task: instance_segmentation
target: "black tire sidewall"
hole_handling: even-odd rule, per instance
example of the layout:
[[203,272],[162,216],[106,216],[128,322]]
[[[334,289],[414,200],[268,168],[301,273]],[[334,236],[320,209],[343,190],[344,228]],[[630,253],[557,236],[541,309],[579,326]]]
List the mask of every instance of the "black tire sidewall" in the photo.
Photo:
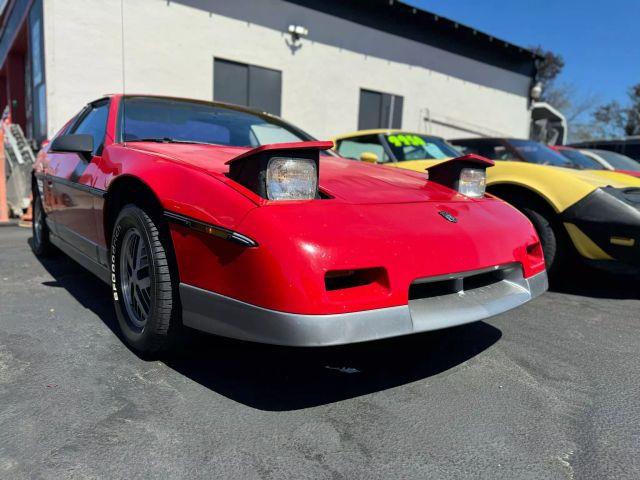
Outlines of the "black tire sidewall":
[[557,229],[554,224],[553,220],[536,210],[528,208],[523,208],[522,210],[526,217],[531,221],[539,237],[541,242],[547,270],[550,273],[558,271],[560,267],[562,252],[562,240]]
[[[154,251],[151,245],[151,236],[145,220],[145,212],[131,204],[123,208],[116,221],[113,230],[110,253],[111,285],[112,298],[121,332],[127,342],[138,350],[146,352],[158,350],[156,328],[157,316],[157,282],[158,274]],[[137,229],[145,243],[149,258],[149,272],[151,281],[150,298],[151,305],[147,322],[141,331],[137,331],[131,326],[120,283],[120,260],[122,241],[126,232],[133,228]]]
[[[45,215],[41,198],[37,189],[33,187],[32,192],[32,239],[31,244],[34,254],[38,256],[45,256],[50,252],[51,248],[48,226],[45,221]],[[35,219],[36,209],[40,209],[41,219],[41,228],[40,239],[38,242],[35,230]]]

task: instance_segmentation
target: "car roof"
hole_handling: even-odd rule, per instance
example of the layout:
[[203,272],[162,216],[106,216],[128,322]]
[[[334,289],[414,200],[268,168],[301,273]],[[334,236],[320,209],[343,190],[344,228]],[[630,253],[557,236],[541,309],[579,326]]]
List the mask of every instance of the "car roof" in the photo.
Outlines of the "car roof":
[[601,145],[634,145],[640,143],[640,136],[630,136],[623,138],[609,138],[589,140],[584,141],[574,142],[569,145],[573,146],[580,147],[585,147]]
[[579,148],[569,147],[575,149],[584,154],[590,156],[590,155],[597,156],[599,157],[601,152],[613,153],[617,153],[605,150],[597,149],[583,148]]
[[275,119],[284,120],[278,116],[262,110],[256,109],[241,105],[226,102],[214,101],[185,97],[165,95],[138,93],[128,93],[124,94],[109,94],[100,98],[120,97],[118,98],[133,98],[138,97],[164,99],[169,100],[185,101],[214,106],[218,106],[244,112],[262,116],[266,116]]
[[449,142],[453,143],[460,142],[476,142],[476,143],[480,142],[501,141],[510,140],[509,138],[501,137],[469,137],[467,138],[461,138],[449,139]]
[[466,137],[468,138],[463,138],[449,139],[448,141],[451,143],[471,143],[494,142],[498,141],[501,142],[526,141],[538,142],[536,140],[514,137]]
[[409,130],[392,128],[380,128],[376,129],[368,129],[360,130],[345,134],[338,135],[333,138],[335,140],[339,140],[366,135],[391,134],[400,132],[414,135],[418,135],[440,140],[444,140],[444,138],[435,135],[427,134],[423,132],[417,132]]

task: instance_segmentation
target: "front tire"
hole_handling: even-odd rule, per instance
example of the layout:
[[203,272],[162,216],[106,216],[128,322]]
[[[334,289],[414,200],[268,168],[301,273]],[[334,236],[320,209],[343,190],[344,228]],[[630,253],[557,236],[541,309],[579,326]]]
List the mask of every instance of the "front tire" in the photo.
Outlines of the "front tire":
[[111,250],[112,297],[120,329],[126,341],[132,348],[145,355],[152,355],[168,349],[171,345],[179,324],[178,311],[177,276],[170,265],[169,258],[171,246],[168,235],[162,235],[159,226],[147,212],[134,205],[129,204],[123,208],[117,218],[113,229]]
[[550,278],[555,279],[560,275],[569,260],[568,256],[569,251],[564,233],[561,229],[562,227],[552,218],[550,218],[538,209],[524,207],[520,210],[532,223],[540,239],[543,251],[546,267]]

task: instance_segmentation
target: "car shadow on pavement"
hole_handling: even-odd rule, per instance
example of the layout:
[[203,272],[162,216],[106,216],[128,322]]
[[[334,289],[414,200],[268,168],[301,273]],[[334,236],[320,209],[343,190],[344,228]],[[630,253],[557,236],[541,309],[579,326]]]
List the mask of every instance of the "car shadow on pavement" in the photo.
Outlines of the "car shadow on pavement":
[[[64,288],[85,308],[90,310],[101,319],[108,328],[120,338],[119,329],[111,301],[109,286],[64,254],[58,253],[48,257],[35,257],[55,280],[42,282],[44,286],[55,288]],[[32,238],[28,238],[28,242],[31,247]]]
[[[471,359],[497,342],[502,335],[500,330],[484,322],[475,323],[445,330],[404,337],[345,346],[314,348],[296,348],[265,345],[226,339],[185,329],[180,347],[160,361],[184,376],[226,397],[254,408],[269,411],[295,410],[327,404],[399,386],[447,371]],[[97,315],[122,341],[109,296],[109,287],[70,259],[62,255],[39,260],[54,279],[43,284],[53,288],[63,288],[85,307]]]
[[164,362],[172,368],[204,386],[220,394],[254,408],[271,411],[287,411],[323,405],[403,385],[445,372],[471,359],[497,342],[503,336],[500,330],[484,322],[475,323],[445,330],[386,340],[333,347],[307,348],[282,347],[249,343],[198,334],[191,341],[192,348],[182,350],[172,358]]
[[640,299],[640,268],[631,267],[618,264],[607,264],[591,265],[586,263],[574,262],[557,281],[551,285],[550,290],[555,292],[581,296],[609,299]]

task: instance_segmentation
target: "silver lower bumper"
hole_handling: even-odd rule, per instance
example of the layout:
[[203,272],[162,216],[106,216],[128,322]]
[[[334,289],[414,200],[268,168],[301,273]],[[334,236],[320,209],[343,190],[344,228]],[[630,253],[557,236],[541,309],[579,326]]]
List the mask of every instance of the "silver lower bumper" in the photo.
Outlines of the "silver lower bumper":
[[504,312],[523,304],[545,292],[548,287],[546,271],[526,279],[520,275],[511,275],[503,280],[468,292],[462,292],[410,301],[408,305],[341,314],[315,315],[289,313],[267,309],[240,301],[186,284],[180,284],[180,292],[183,309],[183,323],[187,326],[210,333],[233,338],[264,343],[293,346],[325,346],[361,342],[445,328],[481,320]]

